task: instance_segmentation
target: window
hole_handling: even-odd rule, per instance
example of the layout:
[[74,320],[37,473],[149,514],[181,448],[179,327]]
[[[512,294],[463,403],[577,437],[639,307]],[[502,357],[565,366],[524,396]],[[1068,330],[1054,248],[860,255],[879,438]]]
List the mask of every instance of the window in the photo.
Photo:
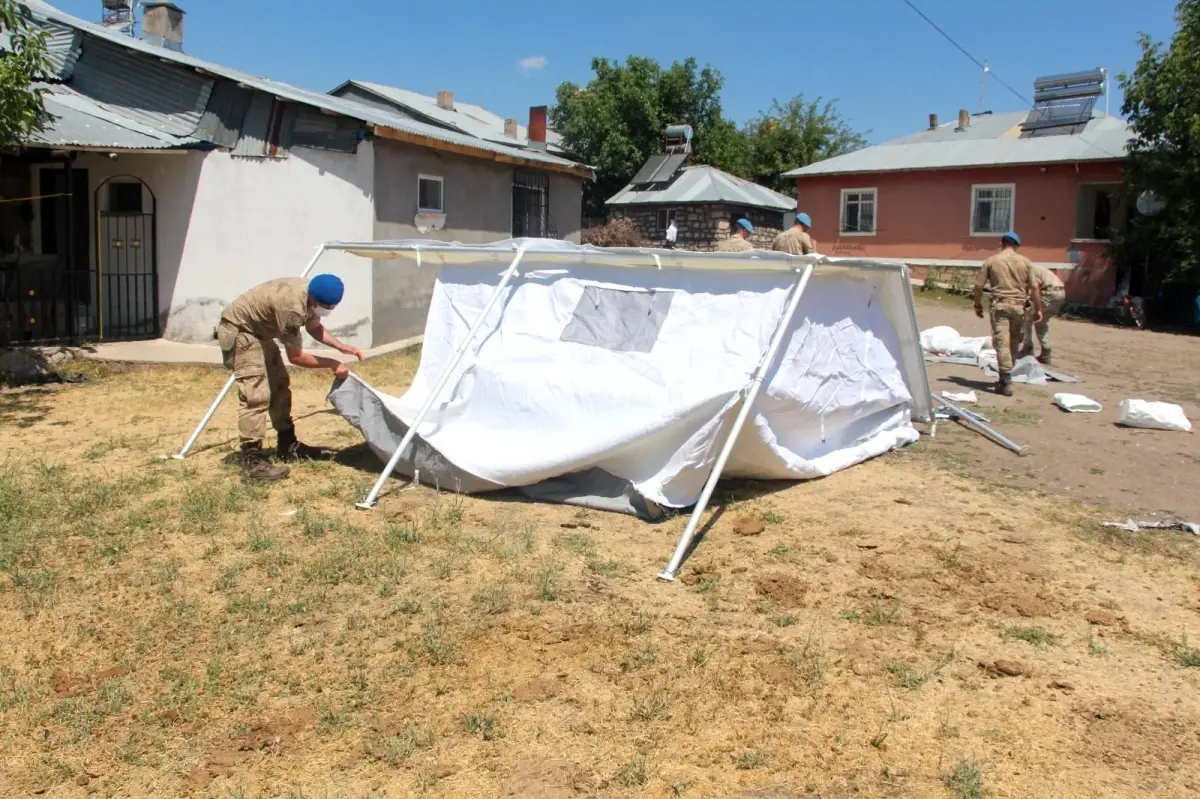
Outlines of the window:
[[1079,188],[1077,211],[1076,238],[1106,241],[1111,239],[1113,228],[1119,226],[1120,209],[1118,205],[1118,196],[1119,184],[1081,184]]
[[560,337],[561,341],[603,348],[611,351],[651,353],[671,305],[674,292],[653,290],[648,291],[621,289],[588,285],[584,287],[584,291]]
[[108,212],[113,213],[129,213],[134,214],[143,212],[143,200],[142,185],[138,183],[122,182],[108,184]]
[[444,213],[443,190],[443,179],[440,177],[422,175],[418,176],[418,213],[433,213],[440,214]]
[[842,189],[841,195],[840,234],[850,236],[866,236],[875,235],[877,219],[876,220],[877,190],[873,188]]
[[660,233],[665,231],[676,219],[676,209],[658,209],[658,229]]
[[991,185],[973,185],[972,190],[972,200],[970,233],[974,236],[995,236],[1011,230],[1013,226],[1015,189],[1013,184],[993,184]]
[[551,221],[548,198],[549,190],[549,176],[540,172],[525,170],[516,170],[514,174],[512,197],[512,235],[517,238],[527,237],[534,238],[556,238]]

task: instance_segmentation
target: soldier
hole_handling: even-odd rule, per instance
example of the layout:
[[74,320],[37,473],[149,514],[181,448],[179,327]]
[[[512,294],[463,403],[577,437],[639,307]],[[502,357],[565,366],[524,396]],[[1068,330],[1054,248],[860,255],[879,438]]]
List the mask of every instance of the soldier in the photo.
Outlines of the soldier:
[[741,218],[736,221],[731,236],[717,245],[716,252],[741,252],[753,249],[752,245],[747,240],[748,235],[753,233],[754,227],[747,219]]
[[1051,365],[1051,351],[1048,341],[1048,332],[1051,318],[1060,312],[1065,302],[1065,287],[1063,281],[1051,270],[1038,265],[1033,265],[1034,278],[1039,287],[1043,303],[1043,319],[1036,324],[1031,313],[1026,315],[1023,333],[1023,343],[1020,353],[1021,357],[1034,354],[1033,335],[1035,331],[1040,348],[1040,353],[1036,360],[1045,365]]
[[815,244],[808,233],[812,226],[811,219],[807,213],[798,213],[792,227],[776,236],[773,243],[773,250],[796,255],[815,253]]
[[343,353],[364,359],[361,350],[341,342],[326,331],[320,321],[343,299],[344,283],[334,275],[320,274],[307,281],[301,277],[271,280],[247,291],[233,301],[222,313],[215,335],[221,347],[224,365],[234,373],[238,390],[242,472],[245,479],[271,481],[280,480],[288,475],[289,467],[271,464],[262,453],[262,446],[268,416],[277,433],[277,458],[288,461],[317,457],[321,452],[297,441],[291,413],[290,379],[275,339],[283,344],[290,364],[304,368],[332,370],[336,379],[344,379],[348,374],[347,367],[337,360],[304,352],[300,330],[304,327],[314,339]]
[[1002,235],[1002,250],[984,262],[974,287],[974,306],[977,317],[983,318],[982,297],[985,287],[991,296],[989,312],[994,346],[997,356],[999,376],[996,392],[1005,396],[1012,396],[1011,375],[1026,314],[1025,305],[1032,299],[1034,324],[1041,322],[1043,317],[1042,300],[1038,284],[1034,278],[1032,262],[1017,252],[1021,240],[1015,232],[1009,231]]

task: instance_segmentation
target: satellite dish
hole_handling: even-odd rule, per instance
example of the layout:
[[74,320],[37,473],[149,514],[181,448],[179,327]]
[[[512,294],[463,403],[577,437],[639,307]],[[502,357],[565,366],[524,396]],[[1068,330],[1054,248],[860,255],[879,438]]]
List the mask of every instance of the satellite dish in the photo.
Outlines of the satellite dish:
[[1146,190],[1138,198],[1136,202],[1136,206],[1139,213],[1148,216],[1152,216],[1157,214],[1165,208],[1166,202],[1151,190]]

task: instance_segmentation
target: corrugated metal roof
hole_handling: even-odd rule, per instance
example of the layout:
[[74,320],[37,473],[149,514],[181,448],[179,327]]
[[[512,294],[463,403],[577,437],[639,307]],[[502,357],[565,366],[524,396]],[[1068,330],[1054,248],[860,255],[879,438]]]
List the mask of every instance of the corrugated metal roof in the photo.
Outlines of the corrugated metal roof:
[[46,43],[46,54],[51,66],[51,76],[60,80],[65,80],[70,77],[79,54],[80,32],[67,26],[52,23],[48,23],[45,28],[47,34]]
[[1022,139],[1020,125],[1027,117],[1026,111],[1001,114],[971,116],[971,123],[965,131],[956,132],[957,121],[939,126],[936,130],[924,131],[786,172],[784,176],[795,177],[849,173],[863,173],[1121,159],[1125,157],[1126,147],[1131,135],[1124,120],[1097,113],[1081,134],[1048,136]]
[[796,209],[796,200],[755,183],[742,179],[707,165],[684,167],[676,178],[662,189],[650,190],[635,190],[632,183],[606,202],[609,205],[724,203],[783,211]]
[[[582,165],[543,152],[499,145],[476,137],[442,128],[352,101],[304,89],[247,73],[123,35],[67,14],[40,0],[25,0],[35,17],[79,29],[94,39],[101,39],[164,61],[174,63],[240,83],[283,99],[320,108],[371,124],[392,128],[445,143],[564,168],[579,169]],[[86,40],[83,47],[85,56],[90,43]],[[147,59],[138,59],[138,66],[144,65]]]
[[[440,107],[436,98],[406,89],[366,81],[350,80],[338,87],[334,93],[347,86],[357,86],[403,108],[436,122],[449,126],[467,134],[498,143],[525,148],[529,146],[527,126],[519,124],[516,140],[504,135],[505,118],[477,105],[455,100],[455,111],[449,111]],[[553,153],[566,153],[561,145],[563,137],[551,130],[546,130],[547,151]]]
[[65,85],[55,84],[51,85],[41,84],[45,108],[54,118],[45,131],[29,136],[31,143],[51,147],[71,146],[122,149],[165,149],[202,144],[199,140],[171,135],[110,110],[103,105]]

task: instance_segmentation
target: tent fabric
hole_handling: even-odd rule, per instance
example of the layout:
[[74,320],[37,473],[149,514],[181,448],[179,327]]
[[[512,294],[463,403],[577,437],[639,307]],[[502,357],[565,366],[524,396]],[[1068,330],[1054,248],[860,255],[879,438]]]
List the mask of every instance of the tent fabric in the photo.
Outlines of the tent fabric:
[[[526,496],[654,517],[695,504],[798,278],[794,271],[744,269],[632,269],[577,257],[588,248],[556,243],[508,285],[419,428],[411,450],[402,454],[397,470],[429,484],[470,494],[517,487]],[[724,476],[787,481],[822,477],[916,440],[914,407],[924,413],[930,403],[906,275],[903,269],[835,268],[816,267],[780,351],[724,471]],[[381,460],[391,456],[502,279],[496,264],[477,265],[446,259],[441,265],[428,316],[420,365],[408,391],[397,397],[353,377],[334,386],[329,401],[360,432]]]

